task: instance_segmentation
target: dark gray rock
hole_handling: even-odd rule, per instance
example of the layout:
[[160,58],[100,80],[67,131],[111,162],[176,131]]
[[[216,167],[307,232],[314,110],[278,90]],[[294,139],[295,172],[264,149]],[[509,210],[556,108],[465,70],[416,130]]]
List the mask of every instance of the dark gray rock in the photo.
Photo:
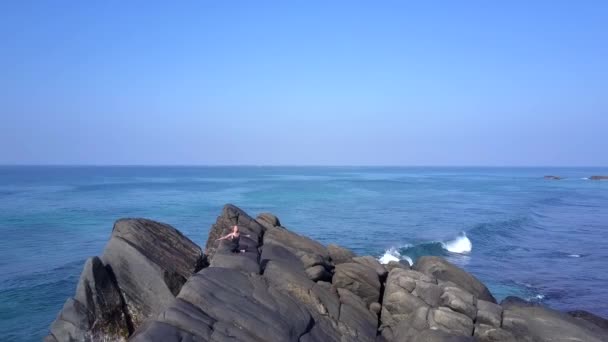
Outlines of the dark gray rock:
[[209,340],[196,336],[169,324],[157,321],[149,320],[143,324],[141,328],[128,340],[132,342],[207,342]]
[[366,308],[373,302],[378,302],[380,297],[380,289],[381,285],[377,273],[372,268],[356,263],[343,263],[336,266],[332,282],[335,287],[347,289],[363,299]]
[[503,310],[501,306],[493,303],[481,300],[477,300],[477,315],[476,322],[487,325],[497,327],[501,327],[502,313]]
[[417,271],[394,268],[389,274],[386,282],[382,305],[381,320],[383,325],[392,327],[396,326],[399,321],[406,320],[420,308],[430,306],[417,296],[411,293],[416,287],[416,282],[433,283],[433,279]]
[[589,177],[590,180],[608,180],[608,176],[596,175],[594,175]]
[[380,279],[385,279],[388,274],[388,272],[386,268],[381,264],[380,264],[378,260],[371,256],[363,256],[359,257],[353,257],[352,260],[353,262],[358,263],[371,268],[377,273]]
[[546,180],[561,180],[562,178],[563,177],[552,175],[545,175],[543,178]]
[[249,215],[239,208],[231,204],[224,205],[221,215],[217,219],[215,224],[213,224],[209,232],[205,253],[210,262],[212,261],[217,249],[223,247],[228,245],[225,242],[219,241],[217,239],[231,232],[234,225],[238,225],[240,232],[242,236],[250,235],[250,239],[254,241],[255,246],[259,245],[264,234],[265,228],[256,220],[250,217]]
[[[236,326],[258,340],[269,341],[297,341],[301,335],[307,331],[311,320],[310,314],[291,298],[278,291],[259,275],[247,274],[234,270],[210,267],[203,270],[191,278],[184,286],[178,297],[183,300],[190,303],[215,321]],[[214,335],[216,329],[214,324]]]
[[267,229],[276,227],[280,227],[281,225],[280,221],[278,217],[270,213],[262,213],[257,216],[256,221]]
[[325,268],[326,267],[319,265],[315,265],[317,266],[313,266],[306,269],[306,273],[311,280],[315,281],[322,280],[322,281],[327,280],[331,280],[332,276]]
[[430,282],[422,280],[416,280],[414,289],[412,292],[412,294],[420,298],[427,304],[431,306],[435,307],[439,305],[441,299],[443,299],[443,289],[434,282]]
[[517,342],[514,336],[509,332],[499,327],[483,324],[475,324],[474,337],[480,342]]
[[404,319],[398,321],[392,328],[393,336],[390,340],[399,341],[407,341],[421,333],[421,332],[430,328],[428,323],[427,318],[429,311],[429,307],[419,306],[413,313],[409,315]]
[[438,330],[432,330],[428,329],[430,330],[426,330],[415,336],[409,341],[414,342],[474,342],[475,340],[472,336],[461,336],[448,333],[444,331]]
[[359,341],[375,341],[377,329],[378,319],[367,307],[366,303],[361,298],[345,288],[338,288],[341,303],[340,312],[340,328],[345,334],[355,338]]
[[382,307],[382,305],[380,303],[376,302],[372,303],[371,303],[369,307],[370,311],[371,311],[377,315],[379,315],[381,311]]
[[[466,291],[456,287],[445,287],[440,302],[442,306],[448,307],[457,312],[464,314],[473,320],[477,319],[476,318],[477,312],[477,299],[470,293]],[[486,302],[492,304],[494,303]],[[493,304],[497,306],[499,305]]]
[[273,244],[281,246],[289,250],[296,255],[299,253],[307,253],[320,256],[324,259],[329,259],[329,254],[326,248],[320,243],[309,238],[284,229],[269,229],[264,236],[264,245],[269,244]]
[[327,250],[329,253],[330,258],[331,256],[331,261],[336,265],[343,263],[352,262],[352,258],[356,256],[355,253],[347,249],[334,244],[330,244],[327,246]]
[[57,318],[51,325],[49,339],[53,338],[58,341],[92,341],[88,331],[91,329],[91,323],[89,318],[88,311],[84,304],[81,303],[70,297],[65,303]]
[[423,256],[417,260],[413,268],[416,270],[444,281],[450,281],[479,298],[493,303],[497,302],[485,285],[472,275],[459,268],[440,257],[428,256]]
[[541,304],[527,301],[521,298],[514,296],[509,296],[505,298],[500,302],[501,306],[506,309],[512,306],[520,307],[521,306],[538,306]]
[[87,260],[81,274],[74,299],[69,299],[55,322],[51,325],[50,334],[60,341],[72,339],[77,340],[100,340],[107,339],[116,340],[125,339],[130,333],[128,318],[123,310],[123,305],[120,293],[111,275],[98,257],[92,257]]
[[429,310],[428,321],[431,329],[438,329],[454,335],[472,336],[474,327],[473,321],[468,316],[454,311],[446,307],[432,308]]
[[537,341],[541,342],[550,341],[576,341],[595,342],[606,341],[606,331],[593,329],[586,323],[565,313],[539,306],[531,306],[526,304],[520,305],[513,301],[511,301],[503,308],[502,329],[506,330],[512,334],[517,341]]
[[596,326],[600,329],[606,332],[607,337],[608,335],[608,319],[601,317],[587,311],[581,310],[576,310],[572,311],[569,311],[568,314],[573,317],[590,323]]
[[390,261],[389,263],[385,265],[386,270],[389,272],[393,269],[396,268],[407,269],[407,270],[411,269],[411,267],[408,262],[394,261]]
[[215,323],[215,320],[210,317],[205,313],[190,303],[178,298],[172,305],[159,315],[157,321],[169,324],[194,336],[207,340],[211,338],[213,324]]
[[168,225],[145,219],[122,219],[115,223],[111,238],[107,245],[101,258],[114,275],[119,289],[126,305],[127,313],[135,329],[144,321],[149,318],[157,315],[172,302],[186,280],[202,266],[202,252],[200,248],[174,228]]

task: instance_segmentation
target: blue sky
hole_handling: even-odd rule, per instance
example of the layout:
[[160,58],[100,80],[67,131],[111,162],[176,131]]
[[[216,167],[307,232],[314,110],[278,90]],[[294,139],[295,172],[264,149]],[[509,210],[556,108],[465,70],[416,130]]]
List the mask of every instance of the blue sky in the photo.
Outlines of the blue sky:
[[608,1],[431,1],[427,2],[315,1],[206,1],[170,3],[128,1],[2,1],[0,5],[0,164],[188,164],[393,165],[523,165],[608,166]]

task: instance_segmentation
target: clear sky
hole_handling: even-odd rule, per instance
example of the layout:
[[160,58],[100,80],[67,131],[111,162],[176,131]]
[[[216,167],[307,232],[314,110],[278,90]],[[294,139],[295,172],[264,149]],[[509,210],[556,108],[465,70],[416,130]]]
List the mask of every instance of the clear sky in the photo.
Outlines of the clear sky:
[[608,165],[608,1],[202,1],[188,2],[130,1],[0,1],[0,164],[157,164],[404,165]]

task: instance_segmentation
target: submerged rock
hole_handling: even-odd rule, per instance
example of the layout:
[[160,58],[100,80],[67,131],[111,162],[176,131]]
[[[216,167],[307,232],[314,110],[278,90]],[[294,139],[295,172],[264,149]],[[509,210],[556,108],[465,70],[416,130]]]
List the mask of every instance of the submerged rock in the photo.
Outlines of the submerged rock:
[[552,175],[545,175],[543,178],[546,180],[561,180],[562,178],[563,177]]

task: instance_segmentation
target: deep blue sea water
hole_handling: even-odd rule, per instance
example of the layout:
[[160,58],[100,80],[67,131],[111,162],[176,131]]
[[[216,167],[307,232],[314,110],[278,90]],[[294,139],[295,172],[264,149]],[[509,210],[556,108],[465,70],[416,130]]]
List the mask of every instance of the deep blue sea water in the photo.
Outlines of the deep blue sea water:
[[[40,341],[67,298],[73,295],[85,258],[101,253],[110,235],[113,222],[120,217],[146,217],[171,224],[200,245],[204,245],[210,225],[215,221],[225,203],[234,203],[253,215],[265,211],[276,213],[285,227],[326,243],[336,243],[350,248],[360,254],[370,254],[377,257],[411,259],[427,254],[442,255],[471,272],[487,284],[498,299],[514,295],[542,302],[557,309],[583,309],[608,317],[608,181],[591,181],[584,178],[596,174],[608,174],[608,168],[480,168],[262,167],[12,167],[0,167],[0,339],[4,341]],[[548,174],[564,176],[565,180],[549,181],[541,178]]]

